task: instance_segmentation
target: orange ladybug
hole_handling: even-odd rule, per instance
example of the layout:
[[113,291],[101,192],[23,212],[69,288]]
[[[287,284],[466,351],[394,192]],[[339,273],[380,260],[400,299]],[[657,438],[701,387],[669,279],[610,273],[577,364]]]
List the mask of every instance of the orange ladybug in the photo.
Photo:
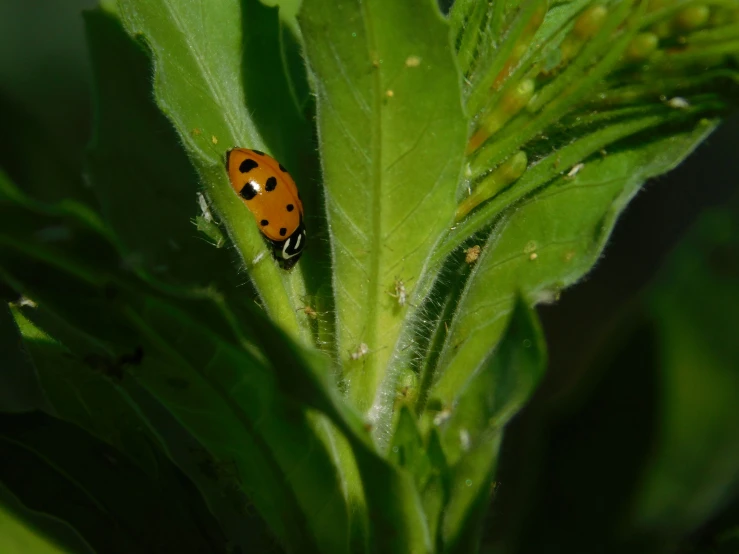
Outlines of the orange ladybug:
[[306,240],[306,233],[303,221],[303,206],[295,182],[287,171],[277,160],[258,150],[239,148],[233,148],[226,153],[226,166],[230,181],[234,190],[242,199],[255,218],[263,235],[273,245],[273,253],[280,266],[286,269],[292,268],[301,256]]

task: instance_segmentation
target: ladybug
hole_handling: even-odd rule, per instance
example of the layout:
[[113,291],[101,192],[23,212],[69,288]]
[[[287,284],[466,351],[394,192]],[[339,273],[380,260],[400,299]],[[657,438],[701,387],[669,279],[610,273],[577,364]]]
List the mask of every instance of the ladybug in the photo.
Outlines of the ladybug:
[[255,218],[263,235],[272,244],[274,256],[283,269],[291,269],[301,256],[306,240],[306,233],[303,221],[303,206],[295,182],[287,171],[277,160],[259,150],[240,148],[233,148],[226,153],[226,166],[230,181],[234,190],[242,199]]

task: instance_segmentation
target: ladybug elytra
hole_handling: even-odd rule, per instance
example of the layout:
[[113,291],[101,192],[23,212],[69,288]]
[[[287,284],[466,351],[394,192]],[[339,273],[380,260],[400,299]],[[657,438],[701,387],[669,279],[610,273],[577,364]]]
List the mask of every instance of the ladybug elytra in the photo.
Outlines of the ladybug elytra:
[[234,190],[242,199],[254,216],[262,234],[272,245],[274,256],[282,268],[289,269],[293,267],[300,257],[305,246],[306,233],[303,221],[303,206],[295,182],[287,171],[277,160],[258,150],[239,148],[233,148],[226,153],[226,165],[229,178]]

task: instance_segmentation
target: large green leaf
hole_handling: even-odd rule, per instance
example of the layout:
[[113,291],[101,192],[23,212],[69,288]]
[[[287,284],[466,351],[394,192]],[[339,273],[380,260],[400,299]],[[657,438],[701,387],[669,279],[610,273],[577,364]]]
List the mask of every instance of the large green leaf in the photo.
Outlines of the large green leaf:
[[[169,117],[200,176],[206,194],[236,247],[268,313],[293,334],[308,337],[308,325],[300,325],[296,308],[306,291],[301,271],[284,272],[277,266],[248,209],[231,188],[224,168],[225,152],[236,145],[272,152],[283,148],[285,137],[291,137],[289,126],[273,145],[263,137],[275,137],[259,126],[266,116],[252,117],[250,110],[267,109],[267,106],[251,105],[247,107],[246,102],[255,99],[253,81],[263,79],[249,63],[253,53],[242,51],[247,42],[242,30],[252,24],[261,25],[263,20],[252,18],[260,4],[254,0],[244,1],[244,9],[237,0],[220,0],[207,4],[184,4],[168,0],[147,1],[132,0],[119,3],[121,18],[130,34],[144,39],[150,50],[154,69],[154,96],[161,110]],[[256,99],[257,104],[282,98],[287,105],[278,106],[280,110],[294,113],[297,109],[291,97],[281,92],[279,96],[263,94]],[[271,85],[289,90],[286,73],[285,79]],[[291,121],[298,126],[305,122],[296,115]],[[280,32],[274,14],[272,32]],[[298,137],[305,137],[305,129],[301,128]],[[270,37],[277,44],[280,38]]]
[[[117,381],[106,376],[103,372],[110,364],[104,357],[94,353],[94,339],[69,326],[42,307],[22,307],[13,310],[24,337],[24,344],[38,371],[44,392],[57,416],[78,425],[99,439],[113,446],[156,480],[167,468],[157,462],[157,456],[168,455],[195,484],[232,543],[243,549],[275,548],[274,538],[267,536],[263,520],[256,514],[246,509],[250,501],[242,490],[240,477],[231,469],[233,463],[219,461],[133,380],[128,378]],[[35,326],[25,315],[40,323],[60,340],[69,340],[75,347],[74,353]],[[122,364],[119,369],[124,374],[130,365]],[[181,384],[181,380],[175,379],[171,383]]]
[[22,554],[30,552],[37,554],[94,554],[94,552],[71,526],[62,521],[26,508],[6,487],[0,485],[0,550],[9,554]]
[[[376,423],[378,436],[387,436],[398,362],[406,345],[401,334],[402,323],[411,319],[415,308],[427,291],[427,256],[453,219],[455,183],[459,174],[466,126],[461,107],[457,74],[446,38],[449,29],[430,0],[408,2],[343,0],[337,3],[320,0],[306,0],[299,17],[309,63],[315,75],[320,143],[333,255],[337,321],[337,350],[342,361],[351,400]],[[364,343],[370,353],[355,360],[351,355]]]
[[153,448],[159,442],[121,390],[99,370],[100,361],[91,355],[86,359],[80,359],[37,327],[17,308],[12,311],[22,331],[24,342],[38,372],[41,384],[55,415],[80,427],[125,454],[144,471],[154,478],[158,472]]
[[737,281],[739,264],[739,228],[734,210],[716,210],[705,214],[670,259],[651,291],[648,310],[656,327],[658,351],[661,357],[660,376],[663,382],[657,426],[658,437],[635,503],[635,525],[664,537],[677,536],[694,530],[739,493],[739,415],[736,406],[739,395],[739,352],[733,331],[739,323],[735,309],[739,300]]
[[144,268],[161,279],[183,284],[204,285],[214,282],[233,287],[237,281],[232,259],[226,249],[217,250],[196,229],[192,222],[196,216],[202,216],[197,196],[200,189],[197,175],[181,146],[180,142],[170,123],[159,110],[151,97],[150,64],[144,50],[127,35],[119,21],[112,15],[102,10],[85,12],[85,23],[96,90],[96,129],[88,157],[87,172],[95,187],[106,223],[126,247],[125,261],[129,266]]
[[[460,219],[474,206],[483,204],[455,226],[433,257],[438,263],[473,233],[484,229],[508,206],[576,167],[594,153],[651,127],[653,134],[666,137],[692,127],[701,116],[711,118],[736,104],[736,85],[739,79],[730,55],[736,55],[739,45],[730,40],[733,18],[730,8],[717,8],[716,19],[693,26],[676,21],[694,9],[679,3],[664,3],[645,13],[646,3],[634,2],[593,3],[583,0],[554,4],[547,9],[548,2],[536,0],[523,3],[490,2],[486,10],[472,2],[457,2],[451,14],[458,58],[464,72],[465,104],[473,119],[468,151],[468,165],[459,189],[463,201]],[[526,155],[516,172],[505,169],[507,162]],[[669,47],[686,42],[693,46],[683,53]],[[676,14],[682,5],[686,12]]]
[[0,357],[3,361],[3,367],[0,373],[0,412],[19,412],[47,408],[48,404],[40,387],[36,371],[27,351],[23,346],[21,334],[14,320],[9,308],[4,306],[0,310]]
[[445,552],[470,552],[479,541],[483,516],[488,504],[503,428],[510,419],[527,401],[542,375],[546,364],[544,340],[533,312],[519,299],[515,304],[499,347],[489,355],[476,372],[461,389],[453,404],[444,415],[436,416],[442,433],[442,443],[447,461],[451,467],[450,499],[443,516],[442,539]]
[[[51,244],[40,239],[33,227],[54,228],[54,219],[7,202],[2,205],[7,221],[25,221],[25,226],[1,237],[4,277],[13,285],[93,340],[73,340],[76,356],[83,360],[92,353],[103,362],[101,369],[112,377],[133,376],[196,438],[219,463],[235,468],[237,482],[287,548],[343,553],[347,546],[346,506],[334,463],[328,456],[327,447],[307,419],[304,410],[280,393],[277,370],[243,342],[243,329],[233,326],[232,315],[213,316],[211,296],[190,297],[164,295],[111,262],[111,267],[84,266],[64,241]],[[99,252],[114,250],[102,237],[86,239],[75,229],[78,244],[97,239]],[[136,351],[140,352],[135,363],[124,364],[122,360]],[[60,288],[51,290],[42,286],[46,279],[52,279]],[[56,217],[65,210],[47,208]],[[100,314],[105,314],[105,325],[99,325]]]
[[504,446],[508,459],[500,480],[504,494],[496,508],[496,547],[505,552],[534,553],[549,548],[575,552],[588,551],[596,541],[612,552],[672,553],[677,552],[733,552],[732,527],[736,528],[739,491],[737,479],[737,451],[739,426],[734,406],[739,385],[736,368],[737,351],[733,335],[738,261],[736,209],[709,209],[666,260],[658,277],[612,319],[594,354],[586,355],[587,373],[554,398],[545,393],[515,429],[524,431]]
[[620,150],[588,160],[577,174],[558,178],[543,191],[509,210],[493,226],[482,249],[482,253],[459,300],[441,357],[436,382],[430,394],[448,406],[462,385],[496,343],[504,328],[506,316],[513,307],[518,290],[530,304],[555,300],[560,290],[581,278],[597,260],[620,213],[645,180],[675,167],[714,127],[713,122],[699,122],[693,130],[650,141],[648,135],[634,142],[625,142]]
[[150,479],[116,451],[73,426],[35,411],[29,414],[0,416],[0,478],[9,489],[30,508],[52,514],[71,523],[98,552],[157,552],[172,548],[180,552],[226,552],[226,546],[211,516],[197,504],[197,497],[181,489],[182,483],[162,473],[157,480]]

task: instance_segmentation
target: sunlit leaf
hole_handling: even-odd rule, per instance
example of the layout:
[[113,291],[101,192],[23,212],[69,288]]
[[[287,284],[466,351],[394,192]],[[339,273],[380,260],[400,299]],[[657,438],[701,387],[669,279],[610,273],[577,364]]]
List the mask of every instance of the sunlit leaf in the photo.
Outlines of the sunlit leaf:
[[383,1],[373,2],[305,0],[299,19],[310,66],[316,77],[319,133],[328,216],[331,232],[338,327],[336,341],[351,399],[376,425],[375,432],[386,440],[390,422],[390,408],[397,371],[393,361],[403,353],[402,326],[427,291],[427,257],[453,218],[454,190],[459,171],[466,127],[460,103],[458,76],[445,38],[449,30],[431,0],[408,2]]
[[[296,335],[302,332],[307,338],[307,329],[300,326],[295,308],[306,291],[300,271],[284,272],[272,261],[270,250],[262,238],[252,215],[232,189],[224,168],[226,150],[239,146],[271,152],[280,148],[266,139],[270,134],[259,126],[266,115],[251,116],[258,104],[247,106],[246,101],[255,100],[248,87],[261,77],[249,63],[251,53],[244,50],[243,30],[260,6],[256,0],[244,1],[244,11],[237,0],[221,0],[207,4],[181,4],[170,0],[144,1],[133,0],[120,4],[121,17],[129,33],[143,38],[151,52],[154,69],[154,94],[160,109],[169,117],[199,174],[204,190],[242,258],[247,271],[266,308],[273,318]],[[288,86],[285,78],[279,84],[286,105],[280,106],[279,111],[295,112],[296,108],[291,97],[286,93]],[[260,97],[262,101],[271,101],[276,98],[274,94]],[[275,13],[273,32],[279,32]],[[290,137],[288,128],[284,128],[285,137]]]

